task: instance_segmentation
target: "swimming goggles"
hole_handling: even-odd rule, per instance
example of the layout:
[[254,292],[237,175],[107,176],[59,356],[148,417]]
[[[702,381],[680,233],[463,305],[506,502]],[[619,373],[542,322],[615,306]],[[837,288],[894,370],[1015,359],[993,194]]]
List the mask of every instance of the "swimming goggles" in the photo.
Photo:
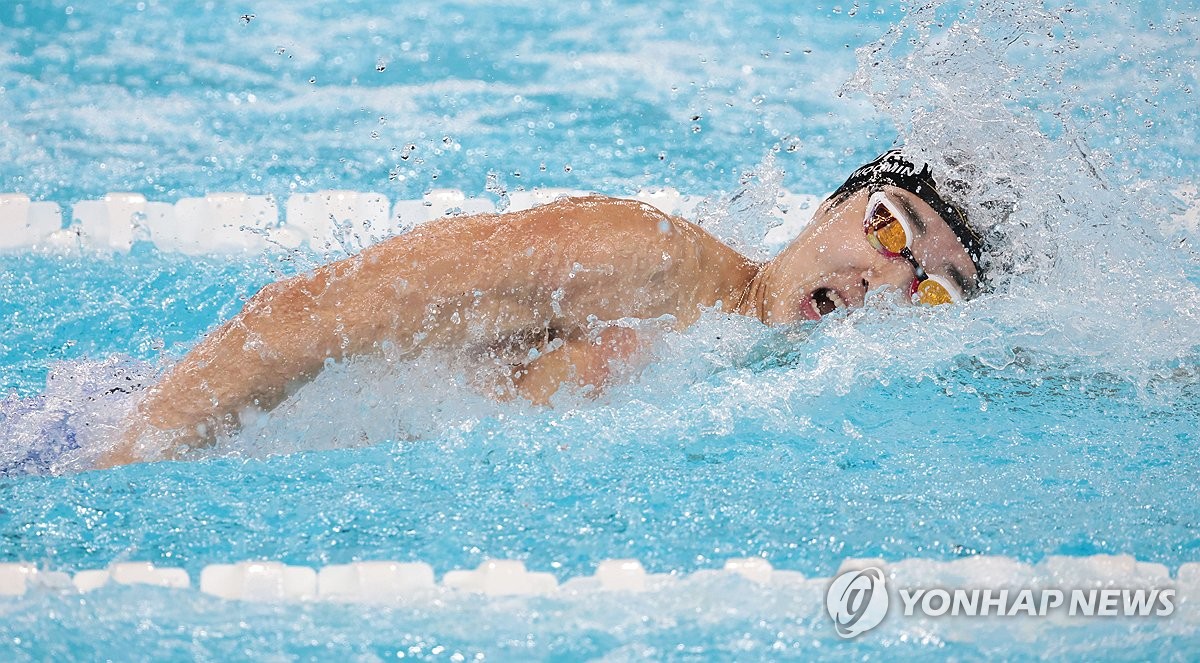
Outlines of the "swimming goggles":
[[894,202],[889,194],[883,191],[874,191],[869,198],[864,219],[864,230],[868,243],[881,254],[891,259],[903,258],[914,268],[915,276],[910,287],[910,295],[915,302],[927,305],[937,305],[959,302],[964,299],[963,293],[954,283],[940,276],[928,274],[916,259],[911,250],[914,233],[908,215]]

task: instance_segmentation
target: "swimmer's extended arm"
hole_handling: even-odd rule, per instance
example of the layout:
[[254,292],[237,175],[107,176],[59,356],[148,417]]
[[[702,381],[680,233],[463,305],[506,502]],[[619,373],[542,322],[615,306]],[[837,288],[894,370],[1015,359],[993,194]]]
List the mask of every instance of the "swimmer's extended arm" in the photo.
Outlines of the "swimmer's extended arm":
[[428,347],[465,348],[552,328],[569,345],[530,363],[516,381],[518,391],[534,402],[545,402],[564,379],[599,385],[605,379],[608,359],[619,355],[626,342],[578,345],[595,321],[673,316],[682,327],[696,318],[701,306],[736,303],[755,265],[697,228],[637,202],[600,198],[569,199],[519,213],[456,218],[431,224],[365,249],[361,254],[268,286],[250,299],[238,315],[215,330],[149,390],[128,422],[120,443],[98,462],[103,467],[164,455],[171,458],[187,448],[211,443],[220,429],[236,427],[239,413],[246,407],[273,408],[298,384],[313,378],[327,361],[374,352],[386,341],[402,351],[416,352]]
[[248,406],[269,410],[282,401],[293,387],[314,377],[328,361],[369,353],[388,340],[404,351],[435,343],[450,347],[467,341],[465,326],[451,324],[451,320],[488,318],[500,334],[532,326],[533,317],[513,315],[529,307],[514,306],[512,300],[527,298],[531,274],[526,268],[502,283],[496,276],[498,267],[520,239],[487,215],[436,223],[373,246],[352,257],[319,268],[313,272],[268,285],[248,301],[239,314],[216,329],[149,390],[127,422],[121,442],[98,462],[101,467],[123,464],[162,454],[172,458],[188,448],[210,444],[219,431],[236,428],[239,413]]
[[284,398],[290,385],[310,378],[318,372],[326,358],[339,358],[362,350],[362,344],[370,335],[360,320],[346,325],[335,309],[344,298],[359,298],[365,293],[354,292],[350,281],[335,278],[336,264],[309,276],[297,277],[269,285],[249,300],[240,313],[214,331],[149,389],[129,423],[122,442],[101,460],[100,467],[135,462],[142,455],[136,447],[138,443],[151,445],[145,452],[173,457],[182,450],[210,442],[220,428],[236,425],[237,412],[250,405],[269,410]]

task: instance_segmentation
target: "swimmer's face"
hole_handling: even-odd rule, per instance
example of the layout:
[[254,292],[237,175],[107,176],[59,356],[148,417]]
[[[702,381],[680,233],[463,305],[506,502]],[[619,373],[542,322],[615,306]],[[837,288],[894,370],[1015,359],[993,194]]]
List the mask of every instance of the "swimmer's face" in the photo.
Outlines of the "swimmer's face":
[[[835,204],[827,199],[802,233],[766,267],[760,314],[765,323],[780,324],[806,319],[815,320],[837,309],[862,306],[868,292],[885,289],[904,301],[908,301],[916,270],[906,259],[883,255],[867,241],[863,224],[870,192],[863,189]],[[889,194],[910,215],[912,228],[911,252],[928,274],[956,285],[967,298],[978,288],[977,270],[956,236],[945,222],[928,204],[912,193],[893,186],[884,186],[880,189]]]

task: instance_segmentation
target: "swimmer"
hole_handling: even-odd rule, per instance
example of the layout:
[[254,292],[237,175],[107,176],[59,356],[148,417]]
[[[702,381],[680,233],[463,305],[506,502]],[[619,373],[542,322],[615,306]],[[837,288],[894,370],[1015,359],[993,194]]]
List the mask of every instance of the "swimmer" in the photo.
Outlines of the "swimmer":
[[239,314],[218,327],[148,390],[126,422],[119,443],[99,460],[100,468],[165,457],[170,459],[238,428],[239,413],[250,407],[268,411],[333,361],[395,348],[408,355],[431,349],[467,350],[501,363],[507,373],[496,394],[545,406],[563,384],[602,389],[615,362],[628,360],[640,347],[635,330],[614,323],[623,319],[667,319],[679,330],[695,322],[706,307],[751,316],[771,325],[818,319],[836,309],[861,306],[869,292],[886,288],[915,303],[933,305],[959,302],[981,289],[983,244],[960,210],[938,195],[929,165],[918,166],[893,149],[858,170],[818,208],[811,222],[787,248],[766,263],[751,261],[694,224],[635,201],[596,196],[569,198],[520,212],[446,218],[376,244],[351,257],[269,285],[249,299]]

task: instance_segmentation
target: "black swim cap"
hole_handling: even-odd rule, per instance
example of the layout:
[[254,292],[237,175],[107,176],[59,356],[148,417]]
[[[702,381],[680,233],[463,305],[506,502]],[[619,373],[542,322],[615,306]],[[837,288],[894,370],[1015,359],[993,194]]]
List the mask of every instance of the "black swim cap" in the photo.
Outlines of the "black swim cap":
[[981,283],[983,279],[982,257],[985,251],[985,244],[981,236],[969,225],[965,212],[960,208],[948,202],[938,194],[929,164],[923,163],[920,168],[897,148],[884,153],[871,162],[858,168],[830,197],[835,200],[848,196],[863,188],[884,185],[892,185],[910,192],[922,199],[944,220],[963,246],[976,268]]

